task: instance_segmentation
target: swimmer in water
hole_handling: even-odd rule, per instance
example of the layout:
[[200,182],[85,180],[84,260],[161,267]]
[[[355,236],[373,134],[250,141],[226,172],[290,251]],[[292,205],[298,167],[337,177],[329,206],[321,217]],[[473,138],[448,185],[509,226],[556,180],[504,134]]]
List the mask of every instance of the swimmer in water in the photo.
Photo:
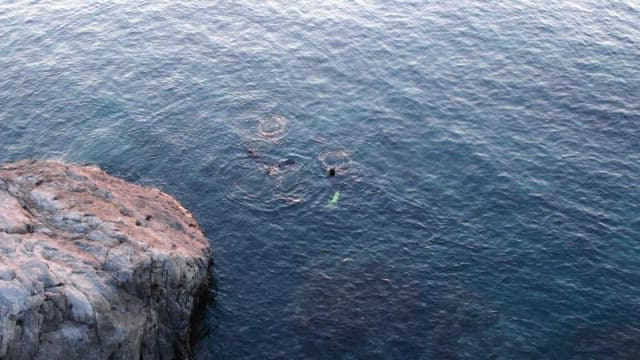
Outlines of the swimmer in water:
[[290,165],[294,165],[295,164],[295,160],[291,158],[287,158],[287,159],[279,161],[277,165],[278,168],[283,168]]
[[331,167],[328,172],[329,176],[332,177],[336,175],[336,169],[333,167]]
[[269,176],[275,175],[279,172],[278,168],[275,166],[269,166],[271,167],[266,167],[265,171],[267,175],[271,175]]
[[265,172],[269,175],[276,175],[282,170],[289,166],[296,164],[295,160],[291,158],[287,158],[287,159],[279,161],[278,163],[272,166],[267,167]]

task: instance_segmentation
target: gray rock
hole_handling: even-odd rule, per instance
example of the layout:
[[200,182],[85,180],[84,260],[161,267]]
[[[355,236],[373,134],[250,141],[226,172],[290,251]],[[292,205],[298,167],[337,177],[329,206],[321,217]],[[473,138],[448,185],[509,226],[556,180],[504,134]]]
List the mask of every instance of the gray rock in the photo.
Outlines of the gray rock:
[[0,213],[0,231],[11,233],[26,233],[28,229],[28,225],[32,223],[28,213],[22,207],[19,201],[8,192],[4,190],[0,189]]
[[168,359],[189,357],[193,316],[209,283],[210,247],[192,215],[170,196],[158,190],[141,187],[110,176],[96,167],[84,167],[46,161],[23,161],[0,165],[0,359]]
[[13,280],[16,277],[15,272],[13,269],[0,265],[0,280],[7,281]]

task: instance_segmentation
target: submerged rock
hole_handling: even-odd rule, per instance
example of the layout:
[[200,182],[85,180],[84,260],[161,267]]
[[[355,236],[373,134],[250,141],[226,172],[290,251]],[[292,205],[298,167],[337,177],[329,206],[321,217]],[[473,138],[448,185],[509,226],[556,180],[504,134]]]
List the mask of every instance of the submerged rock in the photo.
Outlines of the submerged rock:
[[192,215],[170,196],[158,190],[141,187],[113,177],[94,166],[84,167],[49,161],[23,161],[0,165],[0,359],[168,359],[189,357],[193,319],[209,287],[210,250],[208,242]]

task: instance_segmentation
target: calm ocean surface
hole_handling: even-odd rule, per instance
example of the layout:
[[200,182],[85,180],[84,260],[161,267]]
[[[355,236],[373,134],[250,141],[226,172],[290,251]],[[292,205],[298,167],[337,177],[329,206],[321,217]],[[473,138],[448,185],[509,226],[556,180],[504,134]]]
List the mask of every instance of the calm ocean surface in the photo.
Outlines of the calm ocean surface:
[[[0,1],[0,162],[28,158],[53,158],[82,163],[96,163],[113,174],[135,182],[157,186],[179,198],[201,221],[214,250],[218,286],[217,305],[208,315],[209,332],[197,347],[197,359],[315,359],[640,358],[640,3],[636,1],[376,1]],[[337,190],[341,196],[334,207],[327,203]],[[326,176],[329,167],[338,169],[335,177]]]

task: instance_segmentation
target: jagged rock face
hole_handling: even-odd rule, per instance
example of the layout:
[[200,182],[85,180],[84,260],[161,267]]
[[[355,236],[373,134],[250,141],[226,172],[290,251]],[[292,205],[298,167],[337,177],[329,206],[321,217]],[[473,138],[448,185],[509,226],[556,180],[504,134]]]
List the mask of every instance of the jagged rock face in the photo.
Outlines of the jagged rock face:
[[210,258],[209,244],[192,215],[170,196],[158,190],[141,187],[110,176],[96,167],[84,167],[49,161],[24,161],[0,165],[0,359],[168,359],[188,357],[191,317],[203,291],[208,286]]

